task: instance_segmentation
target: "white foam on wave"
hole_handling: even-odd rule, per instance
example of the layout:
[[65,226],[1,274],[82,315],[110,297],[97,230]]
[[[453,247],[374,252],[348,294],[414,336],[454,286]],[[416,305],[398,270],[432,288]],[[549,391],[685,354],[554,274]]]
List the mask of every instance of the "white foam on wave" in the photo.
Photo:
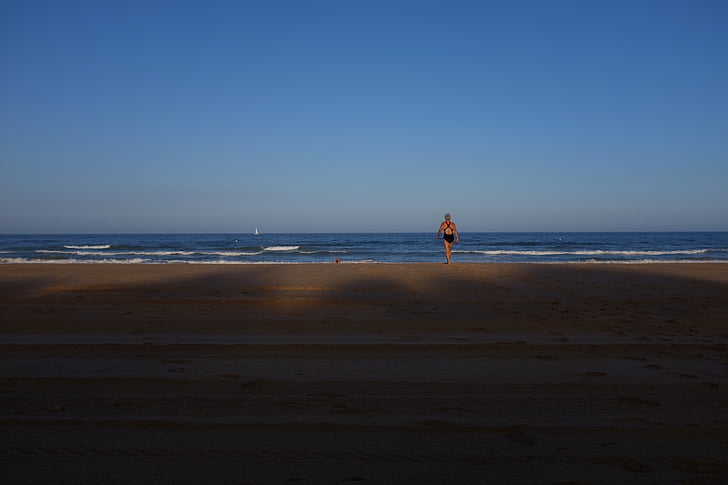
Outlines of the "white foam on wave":
[[84,256],[127,256],[131,255],[144,256],[170,256],[175,255],[190,256],[198,253],[189,251],[133,251],[113,252],[103,251],[105,252],[91,251],[69,251],[47,250],[37,250],[36,253],[53,254],[75,255]]
[[577,256],[604,256],[608,255],[635,256],[686,255],[695,254],[704,254],[710,251],[716,251],[707,249],[699,249],[697,250],[686,250],[664,251],[649,250],[643,251],[613,251],[605,250],[583,251],[529,251],[507,250],[453,250],[453,252],[460,253],[482,254],[492,256],[506,255],[523,256],[557,256],[559,255],[568,256],[572,255]]
[[37,250],[36,253],[51,254],[76,255],[81,256],[185,256],[202,255],[231,256],[253,256],[262,254],[263,251],[252,252],[230,251],[176,251],[133,251],[113,252],[103,251],[105,252],[91,251],[71,251],[49,250]]
[[198,253],[204,255],[213,255],[230,257],[243,256],[253,256],[263,254],[263,251],[253,252],[229,251],[215,251],[211,252],[204,252]]
[[175,255],[186,256],[190,256],[196,254],[195,252],[191,251],[131,251],[123,253],[113,253],[116,255],[130,255],[153,256],[171,256]]
[[266,251],[289,251],[298,250],[300,246],[270,246],[268,247],[264,247],[263,250]]
[[[278,265],[295,264],[318,264],[322,262],[247,261],[227,260],[203,261],[178,260],[160,261],[139,258],[129,259],[67,259],[59,260],[16,258],[0,258],[0,264],[164,264],[219,265],[267,265],[274,264]],[[620,265],[643,264],[728,264],[728,260],[717,259],[701,260],[657,260],[641,259],[639,260],[592,260],[570,261],[550,261],[522,262],[522,264],[547,264],[551,265],[568,264],[611,264]],[[409,263],[383,262],[369,259],[357,260],[341,262],[348,264],[411,264]],[[505,262],[503,264],[519,264]],[[418,262],[411,262],[412,265]]]
[[313,263],[298,262],[286,261],[251,261],[229,260],[217,260],[201,261],[197,260],[193,261],[189,260],[171,260],[167,261],[155,261],[154,264],[178,264],[201,265],[267,265],[274,264],[278,265],[295,264],[315,264]]
[[94,259],[90,260],[76,259],[56,259],[52,260],[44,259],[18,258],[0,258],[0,264],[139,264],[151,262],[149,259],[133,258],[135,259]]
[[110,245],[89,245],[79,246],[69,245],[65,245],[64,248],[69,249],[77,249],[81,250],[88,249],[96,250],[101,249],[108,249],[112,246]]

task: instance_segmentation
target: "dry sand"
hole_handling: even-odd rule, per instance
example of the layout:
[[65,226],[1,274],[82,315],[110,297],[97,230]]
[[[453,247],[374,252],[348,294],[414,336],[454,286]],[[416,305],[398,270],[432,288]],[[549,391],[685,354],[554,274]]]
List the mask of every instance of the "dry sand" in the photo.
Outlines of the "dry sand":
[[211,266],[203,265],[42,265],[0,265],[0,465],[3,483],[219,483],[242,484],[295,483],[406,483],[703,484],[728,482],[728,264],[576,265],[494,264],[340,264]]

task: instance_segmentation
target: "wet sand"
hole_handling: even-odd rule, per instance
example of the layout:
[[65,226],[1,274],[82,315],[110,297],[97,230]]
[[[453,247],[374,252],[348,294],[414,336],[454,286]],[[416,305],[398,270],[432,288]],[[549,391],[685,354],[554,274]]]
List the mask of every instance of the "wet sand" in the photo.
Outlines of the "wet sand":
[[219,483],[242,484],[295,483],[552,483],[556,484],[671,483],[692,484],[727,483],[728,474],[728,264],[562,265],[540,264],[83,265],[0,265],[0,466],[8,483]]

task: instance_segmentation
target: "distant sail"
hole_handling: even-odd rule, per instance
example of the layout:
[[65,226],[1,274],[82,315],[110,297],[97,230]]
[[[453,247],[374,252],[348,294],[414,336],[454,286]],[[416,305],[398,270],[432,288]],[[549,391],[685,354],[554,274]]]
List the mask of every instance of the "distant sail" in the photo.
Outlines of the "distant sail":
[[257,227],[256,228],[254,234],[254,235],[258,236],[256,235],[260,235],[260,233]]

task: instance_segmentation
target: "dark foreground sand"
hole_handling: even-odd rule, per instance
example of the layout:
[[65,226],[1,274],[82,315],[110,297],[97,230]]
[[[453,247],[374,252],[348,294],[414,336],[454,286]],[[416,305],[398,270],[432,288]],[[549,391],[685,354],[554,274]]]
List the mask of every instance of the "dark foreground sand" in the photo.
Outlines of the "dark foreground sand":
[[2,483],[226,483],[235,484],[308,483],[420,484],[424,483],[701,484],[728,483],[728,264],[671,264],[643,265],[343,264],[220,266],[174,265],[0,265],[0,466]]

